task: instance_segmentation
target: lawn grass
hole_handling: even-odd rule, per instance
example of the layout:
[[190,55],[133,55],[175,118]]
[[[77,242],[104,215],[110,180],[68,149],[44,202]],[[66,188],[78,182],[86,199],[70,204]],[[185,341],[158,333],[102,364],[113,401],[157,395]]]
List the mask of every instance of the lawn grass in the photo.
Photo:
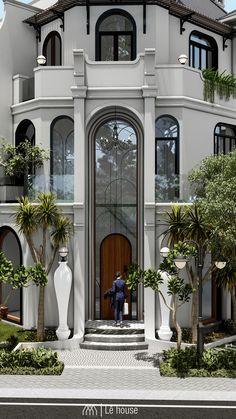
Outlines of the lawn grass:
[[19,337],[18,332],[18,331],[22,330],[20,327],[13,325],[8,324],[1,321],[0,322],[0,342],[6,342],[8,338],[12,335]]
[[[0,322],[0,342],[5,342],[13,335],[17,338],[19,342],[36,342],[37,340],[37,334],[36,330],[26,330],[17,326],[8,324],[1,321]],[[47,329],[49,330],[45,330],[45,341],[50,341],[57,340],[57,337],[55,333],[55,330]]]

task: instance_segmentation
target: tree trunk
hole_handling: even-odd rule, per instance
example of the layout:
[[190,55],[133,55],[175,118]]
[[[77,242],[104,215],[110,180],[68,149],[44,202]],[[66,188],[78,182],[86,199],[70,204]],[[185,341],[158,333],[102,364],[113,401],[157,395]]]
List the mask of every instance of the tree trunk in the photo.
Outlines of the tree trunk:
[[232,309],[232,316],[231,316],[233,321],[236,322],[236,290],[234,286],[231,293]]
[[182,337],[182,330],[177,320],[177,306],[175,301],[174,300],[173,307],[172,316],[173,322],[175,326],[177,334],[177,348],[178,350],[181,349]]
[[43,341],[44,339],[44,288],[46,287],[40,286],[39,293],[39,298],[38,311],[38,315],[37,334],[37,340],[39,341]]
[[194,277],[193,283],[193,287],[195,291],[192,294],[192,300],[191,315],[191,319],[192,325],[191,323],[192,339],[192,343],[196,343],[197,341],[197,336],[198,318],[198,282],[196,277]]

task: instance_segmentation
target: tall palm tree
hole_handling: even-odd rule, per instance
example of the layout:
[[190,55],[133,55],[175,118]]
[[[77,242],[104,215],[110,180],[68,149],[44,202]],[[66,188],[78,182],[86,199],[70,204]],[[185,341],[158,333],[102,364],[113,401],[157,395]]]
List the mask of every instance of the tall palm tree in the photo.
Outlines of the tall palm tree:
[[[55,196],[51,193],[40,193],[38,196],[38,202],[34,203],[30,202],[28,197],[21,197],[19,200],[19,206],[14,216],[16,224],[25,237],[29,246],[35,265],[39,263],[42,265],[47,276],[50,272],[60,245],[68,242],[72,229],[71,221],[66,217],[62,216],[56,204]],[[39,285],[39,297],[38,312],[37,333],[37,337],[40,342],[44,339],[44,303],[45,285]],[[49,239],[52,244],[51,251],[47,246]],[[40,244],[36,245],[35,236]]]

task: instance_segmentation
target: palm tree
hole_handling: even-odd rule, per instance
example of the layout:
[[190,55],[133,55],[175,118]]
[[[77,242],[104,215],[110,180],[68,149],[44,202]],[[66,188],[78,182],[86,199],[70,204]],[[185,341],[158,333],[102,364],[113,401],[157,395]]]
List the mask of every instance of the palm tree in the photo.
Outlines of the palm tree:
[[[58,250],[60,245],[68,242],[72,229],[71,221],[66,217],[62,216],[56,205],[56,201],[55,196],[51,193],[40,193],[38,196],[38,203],[33,203],[29,201],[28,197],[21,197],[19,200],[19,206],[17,211],[14,215],[15,221],[19,229],[19,231],[23,233],[29,246],[35,265],[40,264],[42,265],[47,276],[50,272]],[[41,341],[44,339],[44,304],[45,284],[39,284],[39,297],[38,312],[37,335],[38,340]],[[49,241],[52,245],[50,248],[46,246]],[[37,240],[40,244],[36,245],[35,237],[37,236]]]
[[[167,214],[166,220],[168,227],[164,233],[168,238],[168,245],[173,248],[174,245],[186,242],[193,243],[201,253],[203,261],[204,261],[211,234],[211,225],[207,223],[201,210],[197,204],[186,206],[183,209],[179,204],[172,206],[171,212]],[[198,302],[198,285],[199,281],[196,266],[194,270],[191,263],[186,263],[186,268],[189,280],[193,289],[192,298],[191,328],[192,330],[192,341],[196,343],[197,337],[198,313],[199,300]],[[203,280],[206,279],[209,274],[214,269],[214,265],[212,264],[205,274]],[[196,259],[194,264],[196,265]]]

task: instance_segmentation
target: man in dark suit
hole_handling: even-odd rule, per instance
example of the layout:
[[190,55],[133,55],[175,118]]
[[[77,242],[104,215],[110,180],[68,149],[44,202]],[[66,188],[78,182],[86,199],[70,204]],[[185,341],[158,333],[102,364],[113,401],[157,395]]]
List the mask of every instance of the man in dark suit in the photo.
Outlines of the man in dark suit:
[[113,298],[114,306],[114,317],[116,327],[118,324],[118,320],[120,321],[120,325],[122,328],[123,324],[123,313],[124,301],[126,297],[125,294],[125,282],[122,278],[121,272],[117,272],[116,274],[116,278],[113,282],[112,287],[112,292],[114,296]]

